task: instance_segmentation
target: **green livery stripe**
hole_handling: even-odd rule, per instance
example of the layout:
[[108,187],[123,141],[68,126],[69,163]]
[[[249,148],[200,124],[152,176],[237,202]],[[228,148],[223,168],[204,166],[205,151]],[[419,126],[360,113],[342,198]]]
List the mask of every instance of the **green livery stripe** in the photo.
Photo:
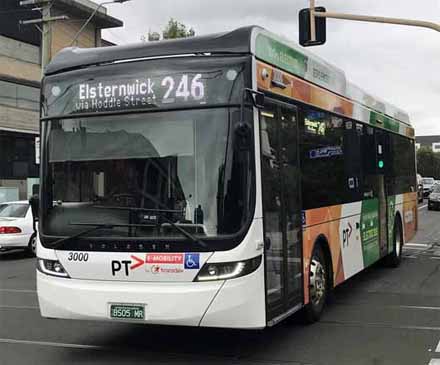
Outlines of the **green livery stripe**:
[[370,114],[370,124],[376,126],[381,126],[385,129],[395,132],[399,133],[399,122],[398,122],[392,118],[389,117],[377,112],[371,111]]
[[366,200],[362,202],[361,217],[361,237],[364,267],[368,267],[380,258],[379,240],[379,204],[377,199],[372,199],[370,200]]
[[306,74],[308,58],[301,53],[263,34],[258,34],[256,41],[256,57],[264,61],[274,65],[286,71],[304,78]]

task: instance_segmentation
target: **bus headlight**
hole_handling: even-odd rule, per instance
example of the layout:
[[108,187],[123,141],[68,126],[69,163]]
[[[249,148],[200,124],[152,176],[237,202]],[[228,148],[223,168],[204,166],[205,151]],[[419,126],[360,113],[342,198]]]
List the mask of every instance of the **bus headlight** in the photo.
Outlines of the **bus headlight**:
[[244,261],[224,263],[206,263],[202,268],[197,276],[194,281],[202,282],[203,281],[226,280],[236,278],[247,275],[257,270],[260,265],[262,260],[261,254],[260,256]]
[[69,276],[62,265],[59,261],[42,259],[38,259],[38,270],[48,275],[60,277],[69,278]]

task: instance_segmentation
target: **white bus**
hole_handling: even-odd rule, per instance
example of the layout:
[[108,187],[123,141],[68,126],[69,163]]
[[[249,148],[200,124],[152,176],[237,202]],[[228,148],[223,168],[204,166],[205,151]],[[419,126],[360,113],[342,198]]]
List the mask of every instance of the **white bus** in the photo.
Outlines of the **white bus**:
[[395,267],[399,264],[403,242],[411,238],[417,227],[417,202],[413,128],[404,112],[360,90],[347,81],[343,72],[292,44],[258,27],[247,27],[224,34],[155,43],[93,49],[67,49],[58,54],[46,70],[43,82],[41,124],[41,180],[39,206],[39,223],[37,285],[40,310],[43,317],[88,320],[128,321],[153,324],[258,329],[273,325],[301,309],[309,321],[319,320],[330,289],[382,258]]

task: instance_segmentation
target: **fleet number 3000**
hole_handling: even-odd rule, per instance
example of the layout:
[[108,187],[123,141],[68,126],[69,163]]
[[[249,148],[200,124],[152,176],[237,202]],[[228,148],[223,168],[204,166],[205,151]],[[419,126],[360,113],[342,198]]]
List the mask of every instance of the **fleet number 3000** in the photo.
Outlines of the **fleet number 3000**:
[[89,258],[89,254],[88,253],[78,252],[69,252],[68,257],[68,261],[83,262],[87,262]]

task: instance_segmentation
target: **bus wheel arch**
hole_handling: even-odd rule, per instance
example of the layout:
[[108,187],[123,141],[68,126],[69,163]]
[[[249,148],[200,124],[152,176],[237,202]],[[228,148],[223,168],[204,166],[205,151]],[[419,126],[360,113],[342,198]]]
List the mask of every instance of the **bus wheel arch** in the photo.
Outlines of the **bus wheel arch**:
[[329,244],[327,238],[322,234],[320,235],[319,235],[316,241],[314,246],[319,245],[323,251],[324,253],[328,271],[327,273],[328,277],[329,286],[330,292],[334,287],[334,273],[333,262]]
[[322,314],[333,284],[333,272],[331,255],[329,246],[326,237],[321,234],[315,241],[312,252],[309,265],[309,301],[304,308],[304,318],[307,323],[313,323],[319,320]]

